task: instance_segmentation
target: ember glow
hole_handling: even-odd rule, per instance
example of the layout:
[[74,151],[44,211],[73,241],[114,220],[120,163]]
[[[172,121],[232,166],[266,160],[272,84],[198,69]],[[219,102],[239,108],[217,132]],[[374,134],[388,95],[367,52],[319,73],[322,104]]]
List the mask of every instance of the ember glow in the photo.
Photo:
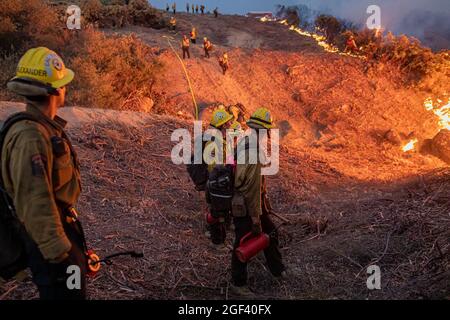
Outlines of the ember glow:
[[415,145],[418,141],[418,139],[412,139],[412,140],[407,143],[407,144],[403,146],[402,150],[404,151],[402,152],[406,152],[414,150],[415,146]]
[[[293,31],[303,36],[309,37],[314,39],[320,47],[321,47],[327,52],[333,53],[337,53],[341,55],[351,56],[357,58],[363,59],[363,57],[358,55],[352,54],[350,53],[340,52],[338,48],[326,42],[326,37],[317,33],[310,32],[302,29],[293,25],[289,25],[288,20],[286,19],[278,21],[276,18],[270,18],[266,16],[259,19],[262,22],[277,22],[282,25],[289,26],[289,30]],[[316,30],[320,32],[320,30],[316,28]]]
[[427,111],[432,111],[438,118],[438,123],[440,128],[450,130],[450,99],[448,99],[447,104],[443,106],[443,101],[438,99],[434,103],[432,99],[433,98],[429,98],[425,100],[424,105]]

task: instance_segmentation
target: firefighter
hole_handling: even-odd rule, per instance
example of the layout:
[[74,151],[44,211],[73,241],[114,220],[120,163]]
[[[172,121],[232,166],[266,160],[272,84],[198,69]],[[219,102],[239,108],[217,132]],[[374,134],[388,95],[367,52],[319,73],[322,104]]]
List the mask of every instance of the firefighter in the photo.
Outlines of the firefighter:
[[[74,77],[74,72],[66,68],[62,60],[55,52],[43,47],[29,49],[19,61],[16,76],[7,83],[8,89],[23,97],[27,100],[26,111],[20,115],[32,118],[25,119],[15,118],[17,122],[13,122],[14,115],[4,123],[12,123],[4,138],[1,153],[1,163],[2,183],[13,202],[18,217],[25,227],[27,235],[25,241],[28,260],[34,282],[38,287],[40,299],[86,299],[85,275],[87,270],[86,245],[81,226],[74,208],[81,190],[79,164],[75,153],[69,139],[64,130],[67,122],[56,115],[58,109],[64,106],[66,87]],[[80,267],[80,287],[69,290],[66,283],[70,273],[68,269],[71,265]]]
[[[221,131],[222,135],[222,141],[209,141],[205,146],[205,154],[216,153],[210,149],[215,147],[215,150],[221,149],[222,155],[222,164],[226,164],[226,157],[229,153],[226,152],[226,133],[232,123],[233,117],[229,113],[222,109],[219,108],[214,111],[210,123],[210,127]],[[206,197],[210,214],[217,217],[213,223],[209,225],[210,236],[213,244],[220,245],[224,243],[226,236],[226,220],[229,219],[229,212],[215,212],[211,205],[210,196],[207,188],[206,193]],[[211,173],[218,163],[211,161],[208,165],[208,172]],[[219,145],[212,146],[216,143]]]
[[358,48],[356,44],[355,39],[353,35],[352,36],[351,34],[346,43],[346,46],[344,52],[350,53],[354,53],[358,52]]
[[181,46],[182,46],[183,58],[184,60],[187,54],[188,59],[190,59],[190,54],[189,50],[190,44],[188,37],[185,35],[183,37]]
[[210,58],[210,52],[212,49],[212,45],[210,41],[209,41],[207,37],[205,37],[203,42],[203,46],[205,54],[205,58]]
[[186,3],[186,10],[188,14],[190,10],[190,6],[189,3]]
[[219,57],[219,65],[221,66],[223,73],[224,76],[229,68],[229,64],[228,55],[225,51],[225,53],[223,53],[222,57]]
[[[273,276],[285,278],[286,274],[278,244],[278,234],[276,228],[269,215],[271,210],[271,207],[267,197],[265,177],[261,175],[261,171],[262,165],[259,160],[256,164],[249,163],[249,156],[252,152],[256,152],[262,146],[254,146],[246,139],[241,139],[240,144],[244,143],[248,152],[239,152],[237,159],[237,164],[235,174],[235,180],[233,202],[237,204],[241,203],[245,204],[238,206],[233,205],[233,222],[235,229],[235,236],[234,249],[239,247],[241,239],[250,232],[255,236],[259,235],[263,232],[270,236],[270,244],[264,251],[268,267]],[[231,266],[232,272],[232,283],[231,290],[238,295],[252,297],[253,295],[247,285],[247,264],[240,261],[237,256],[235,250],[233,250]],[[266,137],[270,137],[270,129],[273,128],[273,121],[269,110],[265,108],[258,108],[252,115],[247,124],[252,130],[251,135],[257,138],[266,132]]]
[[218,16],[218,7],[216,7],[213,12],[216,19]]
[[172,5],[173,14],[175,15],[176,13],[176,5],[175,1]]
[[201,14],[203,15],[204,14],[205,6],[203,5],[200,6]]
[[196,28],[194,27],[193,27],[191,32],[190,35],[190,39],[193,44],[196,44],[197,34]]
[[174,31],[176,30],[176,26],[177,22],[175,17],[173,15],[170,19],[169,23],[170,25],[170,29]]
[[198,3],[195,8],[196,13],[198,14],[199,12],[199,8]]

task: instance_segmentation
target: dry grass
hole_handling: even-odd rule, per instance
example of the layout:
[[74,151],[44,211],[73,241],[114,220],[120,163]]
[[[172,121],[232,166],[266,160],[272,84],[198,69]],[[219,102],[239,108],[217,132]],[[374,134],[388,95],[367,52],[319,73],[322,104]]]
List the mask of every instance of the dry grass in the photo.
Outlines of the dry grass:
[[[351,299],[445,298],[448,294],[449,250],[448,212],[450,199],[447,194],[450,172],[446,170],[436,171],[417,179],[382,187],[375,184],[357,184],[327,167],[321,161],[304,156],[293,150],[283,150],[281,174],[269,180],[269,191],[273,206],[289,223],[281,228],[281,245],[285,261],[295,273],[289,281],[283,282],[272,278],[266,268],[264,258],[260,256],[251,262],[249,283],[260,299]],[[146,258],[137,260],[125,257],[116,259],[112,266],[104,266],[98,277],[89,281],[89,294],[92,299],[231,299],[228,290],[230,275],[230,252],[214,250],[204,234],[203,209],[205,201],[202,193],[195,192],[184,167],[173,165],[170,159],[170,135],[175,128],[188,127],[189,122],[175,121],[167,117],[147,116],[142,127],[130,127],[117,122],[89,124],[71,131],[72,138],[81,158],[84,189],[79,206],[90,245],[103,256],[113,252],[134,249],[144,252]],[[26,284],[10,283],[0,291],[0,295],[6,299],[24,299],[36,297],[36,292],[29,280]],[[366,287],[366,267],[370,264],[378,264],[382,271],[382,291],[370,292]],[[328,229],[319,231],[306,222],[318,220],[321,216],[330,220]],[[227,243],[230,247],[233,236],[229,230]],[[328,192],[323,191],[322,184],[329,185]],[[279,225],[282,221],[275,217],[274,221]]]
[[[124,110],[132,110],[151,111],[154,105],[158,103],[158,97],[153,91],[153,87],[162,69],[162,65],[156,61],[154,50],[144,44],[134,36],[112,36],[108,37],[90,25],[79,31],[73,31],[65,29],[64,25],[57,17],[56,10],[45,5],[42,1],[36,0],[29,1],[16,0],[0,3],[0,15],[1,19],[0,30],[0,66],[2,70],[1,80],[3,84],[14,75],[15,66],[23,53],[29,48],[39,46],[45,46],[55,50],[61,55],[67,66],[75,71],[76,77],[69,89],[68,103],[87,107],[110,108]],[[129,6],[133,10],[155,10],[149,7],[139,7],[139,1],[132,1]],[[1,99],[10,99],[14,97],[2,86],[0,93]],[[131,15],[131,19],[139,19],[137,15]]]

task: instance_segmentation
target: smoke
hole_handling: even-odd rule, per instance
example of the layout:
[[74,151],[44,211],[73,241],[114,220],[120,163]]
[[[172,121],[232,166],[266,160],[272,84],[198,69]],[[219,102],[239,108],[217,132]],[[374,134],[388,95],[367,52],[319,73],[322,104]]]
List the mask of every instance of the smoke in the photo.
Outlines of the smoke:
[[296,4],[302,4],[320,12],[330,14],[339,18],[348,20],[360,25],[365,25],[366,21],[369,16],[366,12],[368,5],[378,5],[381,10],[381,21],[383,28],[398,34],[406,34],[418,38],[425,45],[437,50],[450,48],[450,1],[446,0],[375,0],[301,0]]

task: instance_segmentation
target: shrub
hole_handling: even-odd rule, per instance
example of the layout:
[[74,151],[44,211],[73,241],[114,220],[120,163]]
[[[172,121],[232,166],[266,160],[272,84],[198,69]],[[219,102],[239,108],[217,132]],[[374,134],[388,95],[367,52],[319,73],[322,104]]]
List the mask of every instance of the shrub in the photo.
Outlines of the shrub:
[[[149,4],[146,0],[131,0],[125,1],[119,0],[111,1],[89,0],[83,0],[77,2],[80,6],[82,13],[82,18],[83,24],[91,24],[97,27],[104,28],[120,28],[129,25],[136,25],[155,28],[159,29],[168,26],[162,14],[152,7]],[[60,17],[65,17],[66,13],[67,4],[59,4],[58,2],[55,6]]]
[[335,38],[339,35],[342,29],[342,26],[340,21],[336,18],[330,15],[320,14],[315,20],[315,25],[317,29],[324,33],[325,36],[330,43],[334,43]]
[[24,47],[35,46],[38,44],[49,45],[56,34],[60,24],[56,13],[41,0],[10,0],[6,1],[0,1],[0,54],[9,55],[18,52],[23,51]]
[[430,91],[437,91],[444,92],[447,85],[450,69],[450,57],[448,52],[433,53],[431,49],[422,46],[417,39],[403,35],[397,37],[390,33],[385,36],[375,30],[366,30],[358,31],[355,35],[356,42],[362,47],[362,52],[367,58],[369,66],[376,66],[382,64],[389,64],[398,69],[403,76],[405,83],[411,85],[416,85],[425,90]]
[[82,39],[78,39],[73,45],[82,45],[77,55],[69,61],[77,76],[73,83],[74,92],[70,101],[75,104],[106,108],[135,110],[140,108],[136,102],[152,97],[153,87],[161,71],[161,65],[157,62],[151,49],[133,35],[122,37],[107,37],[94,29],[90,28],[82,33]]
[[398,36],[388,33],[385,37],[380,30],[372,30],[366,29],[358,30],[357,26],[344,20],[340,21],[334,17],[327,15],[319,15],[315,21],[316,27],[325,34],[328,42],[343,50],[350,35],[354,35],[356,43],[361,49],[361,54],[366,56],[368,69],[386,65],[390,65],[397,68],[406,85],[415,85],[424,90],[439,94],[448,91],[448,80],[450,76],[450,59],[449,50],[438,53],[433,53],[432,50],[421,45],[420,41],[412,37],[408,37],[404,35]]
[[[30,47],[45,46],[57,52],[63,59],[68,67],[74,70],[76,77],[69,87],[68,94],[68,103],[88,107],[93,107],[135,110],[149,110],[154,98],[153,87],[162,69],[151,49],[133,35],[127,36],[106,36],[101,32],[90,26],[78,31],[65,29],[63,24],[57,18],[53,21],[42,18],[41,13],[48,17],[56,18],[56,11],[37,0],[26,1],[20,0],[12,0],[0,3],[1,17],[10,17],[0,23],[0,39],[1,43],[0,66],[2,73],[0,80],[3,84],[14,75],[15,68],[21,55]],[[0,98],[5,99],[18,98],[11,95],[3,85],[0,89]],[[96,17],[97,4],[102,4],[95,1],[89,1],[92,12],[88,11],[89,17]],[[35,20],[44,20],[35,25]]]

